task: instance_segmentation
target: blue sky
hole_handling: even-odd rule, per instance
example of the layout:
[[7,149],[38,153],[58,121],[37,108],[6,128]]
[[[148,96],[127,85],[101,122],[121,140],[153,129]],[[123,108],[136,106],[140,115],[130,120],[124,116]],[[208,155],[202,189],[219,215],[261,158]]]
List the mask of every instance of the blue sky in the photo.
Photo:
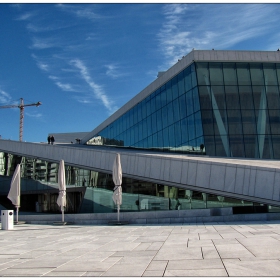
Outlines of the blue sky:
[[[130,4],[126,3],[100,4],[91,3],[83,4],[34,4],[18,4],[9,3],[0,5],[0,105],[19,104],[21,96],[27,105],[41,101],[42,105],[38,107],[25,107],[23,141],[32,142],[45,142],[48,133],[79,132],[89,132],[97,126],[154,80],[158,72],[166,70],[184,55],[188,54],[193,49],[240,50],[263,50],[274,51],[280,48],[280,4],[209,4],[191,3],[171,4],[148,3]],[[19,140],[19,108],[0,109],[0,134],[3,139]]]

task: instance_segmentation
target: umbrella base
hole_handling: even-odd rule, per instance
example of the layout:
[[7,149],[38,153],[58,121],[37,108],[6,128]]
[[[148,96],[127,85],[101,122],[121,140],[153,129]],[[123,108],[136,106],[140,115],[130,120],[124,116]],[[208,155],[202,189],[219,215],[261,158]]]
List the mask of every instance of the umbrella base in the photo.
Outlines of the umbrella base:
[[114,221],[109,221],[108,224],[111,225],[125,225],[130,223],[127,221],[122,221],[112,220]]
[[53,225],[71,225],[74,223],[70,222],[53,222]]

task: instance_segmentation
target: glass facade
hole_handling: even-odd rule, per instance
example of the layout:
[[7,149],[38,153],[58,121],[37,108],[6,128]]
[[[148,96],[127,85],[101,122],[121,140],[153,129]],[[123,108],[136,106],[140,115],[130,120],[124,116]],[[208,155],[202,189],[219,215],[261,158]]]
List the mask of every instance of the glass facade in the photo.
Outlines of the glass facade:
[[[121,211],[125,212],[138,211],[179,210],[230,207],[258,207],[260,204],[231,197],[225,197],[217,195],[170,186],[123,177],[122,190],[122,200]],[[58,163],[49,162],[33,158],[28,158],[0,152],[0,181],[1,185],[0,200],[0,204],[9,208],[12,207],[10,202],[7,198],[7,194],[9,190],[11,178],[18,163],[21,163],[21,211],[53,213],[60,213],[60,209],[56,202],[58,195]],[[112,199],[114,185],[111,174],[102,173],[87,169],[82,169],[72,166],[65,165],[65,172],[67,187],[67,202],[66,213],[105,213],[116,212],[117,208]],[[268,206],[268,210],[274,212],[280,209],[277,207]]]
[[87,144],[110,145],[186,153],[193,153],[206,154],[212,156],[280,159],[280,100],[279,96],[280,64],[274,63],[237,63],[195,62],[167,82],[88,141]]

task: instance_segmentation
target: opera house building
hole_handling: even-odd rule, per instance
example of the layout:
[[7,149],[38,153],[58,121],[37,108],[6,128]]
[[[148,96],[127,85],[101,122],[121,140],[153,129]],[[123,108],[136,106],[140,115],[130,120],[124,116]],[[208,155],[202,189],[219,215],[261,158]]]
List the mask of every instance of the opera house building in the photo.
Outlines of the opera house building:
[[67,190],[67,205],[64,213],[116,213],[116,206],[112,199],[114,184],[112,177],[112,167],[116,153],[120,153],[123,176],[122,181],[122,199],[121,212],[145,212],[202,209],[232,209],[232,213],[279,212],[280,202],[280,51],[239,51],[193,50],[165,72],[160,72],[155,80],[92,131],[87,133],[55,133],[56,144],[23,142],[0,139],[0,205],[8,210],[13,205],[7,198],[12,176],[17,164],[21,163],[21,211],[39,213],[61,213],[56,201],[58,196],[58,163],[62,158],[65,162],[65,167]]

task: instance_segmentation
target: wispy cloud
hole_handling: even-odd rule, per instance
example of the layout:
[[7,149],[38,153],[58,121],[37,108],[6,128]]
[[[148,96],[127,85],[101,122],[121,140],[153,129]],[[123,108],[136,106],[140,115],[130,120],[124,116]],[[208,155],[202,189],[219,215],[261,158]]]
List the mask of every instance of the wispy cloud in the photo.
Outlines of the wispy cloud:
[[251,4],[166,4],[163,9],[163,13],[165,20],[158,35],[159,43],[160,48],[166,59],[166,65],[170,66],[176,62],[181,57],[193,49],[224,49],[233,47],[237,44],[253,38],[270,34],[279,18],[278,14],[274,12],[275,8],[273,5]]
[[25,114],[30,117],[35,118],[41,118],[43,115],[41,113],[37,113],[33,114],[26,112]]
[[62,4],[58,4],[57,7],[64,10],[65,11],[74,14],[78,17],[83,18],[90,20],[96,20],[101,18],[101,16],[95,12],[95,5],[83,5],[85,6],[78,5],[80,6],[75,5],[71,5],[67,4],[67,5]]
[[49,38],[39,38],[33,37],[32,39],[33,43],[31,48],[36,49],[45,49],[55,47],[57,46],[57,41],[56,43],[53,39]]
[[7,104],[11,102],[11,98],[10,94],[6,92],[0,88],[0,103],[5,104]]
[[82,61],[78,59],[71,60],[71,64],[78,69],[82,78],[90,87],[94,94],[96,98],[100,100],[103,104],[110,112],[111,113],[115,111],[117,109],[116,108],[112,106],[112,102],[109,99],[104,92],[103,88],[99,85],[94,82],[91,77],[86,66],[85,65]]
[[63,83],[59,80],[61,79],[55,76],[51,75],[50,74],[49,78],[54,81],[56,85],[64,91],[74,92],[78,92],[79,91],[75,89],[74,86],[68,83]]
[[105,65],[106,69],[107,67],[106,75],[114,79],[124,76],[125,76],[125,74],[118,71],[119,67],[117,65],[113,64],[108,64],[110,65]]
[[23,14],[16,19],[16,20],[23,21],[30,19],[33,15],[32,13],[25,13]]

